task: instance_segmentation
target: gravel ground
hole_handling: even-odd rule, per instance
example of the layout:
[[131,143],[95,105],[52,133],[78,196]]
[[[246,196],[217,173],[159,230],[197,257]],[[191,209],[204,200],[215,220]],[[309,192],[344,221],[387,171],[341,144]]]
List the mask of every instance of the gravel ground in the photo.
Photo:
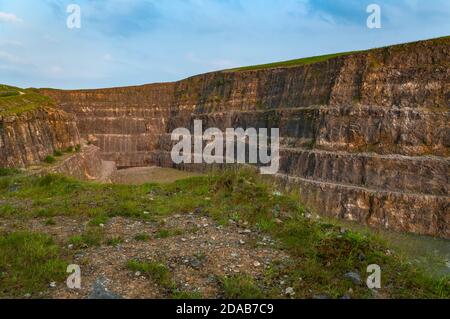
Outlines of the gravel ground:
[[[75,251],[67,242],[71,236],[82,234],[88,227],[88,220],[77,220],[65,217],[53,217],[54,225],[47,225],[46,219],[34,219],[27,221],[16,221],[0,220],[0,231],[25,229],[50,234],[73,255],[72,263],[81,266],[82,286],[80,290],[68,289],[65,282],[49,284],[50,298],[88,298],[101,282],[105,290],[123,298],[169,298],[172,292],[161,286],[150,278],[133,272],[127,268],[127,262],[133,259],[141,261],[162,263],[170,269],[171,278],[175,283],[175,290],[200,293],[204,298],[222,298],[219,279],[225,276],[242,275],[249,275],[254,278],[261,278],[271,264],[289,262],[289,256],[277,248],[277,243],[270,238],[242,225],[232,222],[225,226],[218,225],[213,219],[197,214],[171,216],[159,222],[147,222],[117,217],[100,226],[104,234],[104,240],[120,237],[121,243],[114,246],[104,244]],[[158,238],[158,232],[162,229],[171,230],[174,235],[167,238]],[[142,241],[135,239],[136,235],[147,234],[148,240]]]

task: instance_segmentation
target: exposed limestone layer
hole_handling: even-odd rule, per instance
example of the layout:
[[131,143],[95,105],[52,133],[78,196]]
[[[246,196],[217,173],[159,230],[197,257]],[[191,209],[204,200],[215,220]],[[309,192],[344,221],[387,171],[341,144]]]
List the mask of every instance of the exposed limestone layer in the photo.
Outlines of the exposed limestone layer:
[[19,115],[0,117],[0,167],[23,167],[37,163],[45,159],[45,157],[52,154],[56,150],[60,150],[75,146],[80,143],[79,135],[76,123],[74,117],[58,109],[44,108],[33,110]]
[[[394,229],[450,238],[449,208],[450,132],[450,37],[374,50],[347,56],[341,56],[324,62],[296,67],[237,72],[228,71],[205,74],[174,83],[159,84],[125,88],[71,91],[46,90],[45,93],[55,98],[64,110],[76,116],[81,134],[99,146],[105,159],[116,160],[119,166],[139,166],[152,164],[173,167],[169,154],[172,144],[169,134],[174,128],[183,127],[192,128],[194,119],[203,119],[205,128],[250,127],[280,127],[282,143],[281,175],[292,184],[300,186],[301,199],[320,213],[362,221]],[[202,167],[185,167],[198,170]]]
[[121,167],[144,166],[150,164],[149,157],[150,152],[155,149],[158,142],[159,135],[166,132],[166,127],[172,104],[175,85],[170,83],[144,86],[97,90],[63,91],[50,90],[45,92],[54,97],[65,111],[76,115],[79,130],[82,137],[92,142],[101,148],[104,159],[114,161]]

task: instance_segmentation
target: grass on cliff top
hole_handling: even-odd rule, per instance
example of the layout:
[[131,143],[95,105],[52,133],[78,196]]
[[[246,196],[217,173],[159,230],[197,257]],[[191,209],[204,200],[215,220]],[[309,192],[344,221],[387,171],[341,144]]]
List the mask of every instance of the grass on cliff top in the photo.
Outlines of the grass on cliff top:
[[52,99],[39,93],[36,89],[23,89],[15,87],[4,85],[0,85],[0,116],[20,115],[22,113],[43,107],[51,107],[55,105]]
[[404,50],[413,45],[424,42],[428,42],[433,45],[449,41],[450,36],[443,37],[427,40],[422,41],[418,41],[390,46],[385,47],[366,50],[354,51],[338,53],[324,55],[304,58],[272,63],[249,66],[236,68],[232,69],[224,70],[224,72],[245,71],[251,71],[267,69],[278,68],[282,68],[295,67],[312,64],[325,61],[341,56],[345,56],[358,53],[368,52],[392,48],[393,49]]
[[353,52],[348,52],[340,53],[311,57],[304,58],[272,63],[258,65],[242,67],[233,69],[225,70],[225,72],[244,71],[248,71],[268,69],[275,68],[282,68],[295,67],[312,64],[320,62],[323,62],[336,57],[353,54],[359,52],[357,51]]
[[[0,179],[0,218],[15,221],[37,217],[50,219],[55,216],[65,215],[73,217],[81,216],[93,218],[92,226],[116,216],[151,221],[160,221],[169,215],[195,212],[211,216],[220,224],[227,225],[231,222],[246,223],[278,240],[277,248],[282,249],[291,256],[290,260],[271,265],[262,278],[223,278],[222,283],[223,295],[231,297],[247,297],[252,294],[258,297],[279,298],[286,287],[293,287],[297,298],[308,298],[325,294],[333,298],[339,298],[350,293],[353,298],[450,298],[450,277],[433,278],[415,266],[404,256],[388,250],[388,246],[384,241],[370,233],[362,231],[344,231],[338,224],[309,217],[294,195],[278,193],[274,187],[252,172],[245,170],[235,170],[195,177],[170,184],[120,185],[104,185],[79,181],[56,175],[49,175],[44,177],[5,174]],[[19,235],[12,233],[0,235],[0,270],[1,274],[0,287],[4,293],[32,293],[48,284],[49,280],[57,277],[60,258],[51,241],[39,240],[39,247],[28,246],[30,242],[19,237],[44,236],[33,234]],[[379,264],[382,270],[382,289],[376,294],[363,285],[367,277],[366,269],[369,264]],[[343,276],[349,272],[359,272],[362,282],[357,286]],[[27,267],[38,274],[43,274],[41,267],[52,270],[48,273],[55,275],[29,277]],[[42,261],[42,255],[50,255],[51,265]],[[286,282],[284,288],[279,286],[280,281]],[[29,249],[17,249],[18,245]]]

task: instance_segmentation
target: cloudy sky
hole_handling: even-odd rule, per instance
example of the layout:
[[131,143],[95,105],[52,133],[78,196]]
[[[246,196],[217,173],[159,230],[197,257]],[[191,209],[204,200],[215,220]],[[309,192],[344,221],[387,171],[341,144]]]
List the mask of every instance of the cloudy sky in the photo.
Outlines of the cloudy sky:
[[[91,88],[118,86],[178,80],[196,74],[220,69],[278,61],[337,52],[365,49],[399,43],[450,35],[450,0],[191,0],[0,0],[0,83],[26,87]],[[367,16],[366,9],[371,2],[380,5],[382,12],[382,29],[369,29],[366,25]],[[81,29],[68,29],[66,22],[68,17],[67,6],[75,3],[81,7]]]

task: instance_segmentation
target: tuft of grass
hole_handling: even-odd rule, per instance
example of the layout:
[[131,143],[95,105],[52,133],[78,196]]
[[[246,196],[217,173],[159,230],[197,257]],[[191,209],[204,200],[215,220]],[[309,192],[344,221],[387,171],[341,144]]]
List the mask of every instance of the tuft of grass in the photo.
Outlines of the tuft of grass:
[[147,234],[141,233],[143,234],[138,234],[133,238],[137,241],[148,241],[150,238],[151,237]]
[[53,154],[54,157],[59,157],[63,156],[63,152],[59,150],[55,150]]
[[357,53],[362,51],[355,51],[353,52],[347,52],[317,56],[291,60],[279,62],[258,65],[242,67],[233,69],[225,70],[225,72],[230,72],[239,71],[237,72],[246,71],[251,71],[268,69],[277,68],[283,68],[294,67],[312,64],[326,61],[336,57],[349,55]]
[[115,237],[114,237],[107,239],[106,244],[106,245],[111,246],[117,246],[123,243],[124,242],[123,238],[122,238],[119,236]]
[[137,260],[130,260],[127,264],[127,268],[134,272],[139,272],[155,281],[156,283],[165,288],[171,288],[174,284],[172,280],[170,271],[167,266],[162,263],[156,262],[141,262]]
[[62,281],[65,277],[65,268],[67,264],[61,257],[61,253],[59,248],[48,235],[28,232],[16,232],[0,236],[0,297],[23,297],[26,293],[38,297],[37,293],[45,292],[50,282],[55,281]]
[[260,299],[264,297],[264,293],[262,291],[257,285],[252,277],[248,276],[240,275],[229,277],[225,277],[221,279],[222,288],[225,298],[230,299]]
[[20,171],[16,169],[4,168],[0,168],[0,177],[3,177],[16,175],[20,173]]
[[199,292],[183,291],[179,291],[175,290],[172,294],[172,299],[179,300],[198,300],[203,299],[203,295]]
[[50,218],[48,219],[43,223],[47,226],[57,225],[56,224],[56,223],[54,219]]
[[73,245],[75,249],[82,249],[90,247],[99,246],[101,245],[103,237],[103,232],[99,229],[90,229],[80,235],[76,235],[69,238],[68,243]]
[[45,163],[52,164],[56,162],[56,161],[55,157],[48,155],[44,160]]
[[180,229],[160,229],[156,234],[156,238],[162,239],[172,237],[183,235],[184,231]]
[[90,226],[94,226],[98,227],[102,225],[106,225],[109,219],[109,217],[105,215],[98,215],[100,216],[96,216],[91,220],[89,221],[88,225]]

